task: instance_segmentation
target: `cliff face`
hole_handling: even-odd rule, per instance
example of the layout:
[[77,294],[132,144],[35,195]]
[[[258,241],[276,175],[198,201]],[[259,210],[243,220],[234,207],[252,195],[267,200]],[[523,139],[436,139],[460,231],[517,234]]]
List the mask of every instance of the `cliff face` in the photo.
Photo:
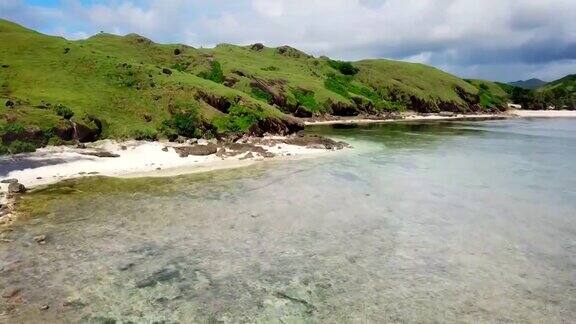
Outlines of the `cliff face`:
[[71,125],[79,125],[89,141],[96,138],[127,138],[150,139],[179,136],[225,136],[232,133],[293,132],[302,126],[288,115],[299,117],[325,116],[386,115],[394,111],[410,109],[422,112],[452,111],[463,112],[487,111],[502,108],[501,101],[483,100],[488,90],[431,67],[423,65],[385,60],[371,60],[355,62],[339,62],[325,57],[315,58],[289,46],[269,48],[261,44],[242,46],[224,44],[211,49],[197,49],[183,45],[162,45],[135,34],[120,36],[101,33],[85,40],[73,41],[41,34],[4,20],[0,20],[0,43],[9,45],[0,47],[0,133],[3,151],[15,152],[50,143],[55,144],[71,140]]

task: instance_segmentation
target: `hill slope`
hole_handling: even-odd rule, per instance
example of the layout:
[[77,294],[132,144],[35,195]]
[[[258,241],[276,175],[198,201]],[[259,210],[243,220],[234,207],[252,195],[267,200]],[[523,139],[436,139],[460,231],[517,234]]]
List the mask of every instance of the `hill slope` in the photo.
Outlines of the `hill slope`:
[[534,78],[527,80],[522,80],[508,83],[510,85],[521,88],[526,89],[532,90],[543,86],[547,83],[546,82],[542,80]]
[[508,95],[510,101],[521,105],[525,109],[537,110],[556,109],[568,109],[572,110],[576,109],[576,74],[572,74],[555,81],[546,84],[533,90],[526,89],[507,84],[497,83]]
[[268,48],[260,44],[249,46],[220,45],[212,49],[197,49],[183,45],[162,45],[135,34],[119,36],[102,33],[81,41],[70,41],[63,38],[44,35],[7,21],[0,19],[0,43],[9,45],[0,47],[0,128],[3,151],[16,152],[51,143],[55,144],[71,140],[90,141],[99,138],[130,138],[153,139],[160,137],[191,136],[224,136],[231,133],[291,132],[300,128],[299,122],[289,116],[354,115],[362,114],[381,115],[404,109],[411,109],[423,112],[446,110],[467,112],[500,109],[504,98],[497,102],[481,100],[486,90],[437,69],[423,65],[383,60],[368,60],[353,63],[334,61],[324,57],[316,58],[290,47]]

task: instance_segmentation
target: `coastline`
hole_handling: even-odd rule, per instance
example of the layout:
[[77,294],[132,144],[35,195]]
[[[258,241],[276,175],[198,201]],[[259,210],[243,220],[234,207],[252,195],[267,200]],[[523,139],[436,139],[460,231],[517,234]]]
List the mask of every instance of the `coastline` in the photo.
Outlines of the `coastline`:
[[[45,147],[33,152],[0,158],[0,168],[1,180],[16,179],[28,189],[32,189],[71,179],[94,176],[100,176],[126,178],[149,177],[167,177],[248,166],[264,160],[282,160],[314,157],[334,150],[332,146],[322,146],[322,144],[310,145],[303,143],[290,144],[286,141],[292,137],[270,136],[261,138],[245,138],[239,141],[240,145],[251,145],[252,149],[245,147],[239,151],[232,151],[221,143],[203,141],[202,145],[193,142],[194,146],[218,145],[218,153],[214,154],[181,156],[178,152],[178,148],[189,147],[191,143],[150,142],[132,140],[123,142],[104,140],[88,144],[84,147],[60,146]],[[576,117],[576,111],[542,111],[510,110],[505,113],[476,115],[464,114],[445,115],[435,114],[431,115],[405,114],[396,119],[346,118],[327,120],[305,121],[305,125],[341,125],[423,121],[440,121],[483,120],[513,118],[551,117]],[[14,213],[17,194],[13,195],[8,193],[8,183],[0,183],[0,206],[4,206],[0,213],[0,225],[10,222],[10,216]]]
[[[200,140],[204,143],[183,143],[132,141],[118,142],[110,140],[104,140],[88,144],[84,147],[60,146],[45,147],[31,153],[26,153],[0,158],[1,180],[15,179],[29,190],[71,179],[96,176],[126,178],[149,177],[167,177],[248,166],[263,161],[299,159],[317,156],[345,148],[347,144],[317,137],[290,137],[271,136],[260,138],[247,138],[233,144],[226,144]],[[3,206],[0,215],[0,226],[9,225],[16,216],[16,200],[21,193],[12,194],[8,192],[9,183],[0,183],[0,205]],[[214,151],[190,154],[184,154],[192,148]]]
[[540,118],[555,118],[564,117],[562,118],[571,117],[576,117],[576,110],[511,110],[509,113],[513,115],[513,116],[531,118],[529,117]]
[[337,119],[321,120],[304,120],[305,126],[324,125],[339,125],[362,124],[370,124],[413,121],[447,121],[486,120],[512,118],[517,117],[530,118],[534,117],[551,118],[557,118],[576,117],[576,111],[562,110],[509,110],[505,112],[494,114],[454,114],[450,115],[432,114],[427,114],[407,113],[403,114],[398,118],[385,118],[381,119],[375,118],[341,117]]
[[386,118],[382,119],[372,118],[342,117],[338,119],[322,120],[305,120],[305,126],[322,125],[338,125],[361,124],[367,124],[386,123],[395,122],[418,121],[447,121],[470,120],[478,120],[501,119],[511,117],[506,113],[502,113],[500,114],[455,114],[451,115],[429,114],[425,115],[419,114],[405,114],[397,118]]

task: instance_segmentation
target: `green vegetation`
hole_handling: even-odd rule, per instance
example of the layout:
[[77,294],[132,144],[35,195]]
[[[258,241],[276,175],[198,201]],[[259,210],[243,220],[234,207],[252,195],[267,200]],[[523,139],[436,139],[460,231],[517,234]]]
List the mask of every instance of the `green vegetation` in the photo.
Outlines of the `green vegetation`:
[[199,76],[205,79],[210,80],[217,83],[223,83],[225,79],[220,63],[218,61],[214,61],[212,62],[211,63],[211,68],[209,72],[204,72],[204,71],[199,74]]
[[229,114],[225,116],[216,118],[215,121],[215,125],[219,133],[243,133],[248,131],[254,125],[266,119],[266,115],[263,111],[253,108],[238,105],[231,108]]
[[508,96],[506,92],[499,86],[497,84],[490,81],[482,80],[473,80],[467,79],[466,81],[471,84],[478,88],[479,103],[481,107],[489,109],[497,108],[506,105],[506,101]]
[[74,116],[74,112],[69,108],[65,106],[61,105],[56,105],[54,109],[57,115],[62,117],[65,119],[69,120]]
[[356,75],[359,71],[360,70],[356,67],[350,62],[341,61],[333,60],[328,60],[328,62],[329,66],[335,69],[341,73],[345,75],[350,75],[348,76]]
[[178,135],[188,137],[196,137],[201,135],[199,128],[200,120],[198,116],[198,109],[192,104],[182,104],[177,112],[172,115],[170,119],[164,121],[162,131],[168,138],[172,139],[178,136]]
[[532,90],[523,88],[509,84],[498,83],[498,86],[506,92],[511,102],[521,105],[525,109],[532,109],[536,110],[541,109],[567,109],[572,110],[576,109],[576,75],[573,74],[552,82],[547,83],[542,86]]
[[273,96],[269,93],[257,87],[252,87],[251,94],[253,97],[259,100],[263,101],[267,103],[271,101]]
[[[4,20],[0,20],[0,43],[8,45],[0,47],[0,132],[4,149],[17,140],[39,146],[57,142],[56,136],[68,142],[70,122],[85,123],[100,138],[137,138],[141,139],[172,138],[179,135],[196,137],[246,131],[254,124],[270,118],[292,123],[283,113],[293,113],[302,116],[326,115],[344,110],[347,115],[380,114],[403,109],[411,109],[423,112],[446,110],[470,111],[481,109],[477,104],[483,94],[481,89],[445,72],[424,65],[384,60],[345,62],[310,56],[296,49],[285,46],[278,48],[239,46],[223,44],[211,49],[197,49],[183,45],[162,45],[135,34],[120,36],[101,33],[80,42],[45,35]],[[500,102],[487,97],[483,102],[492,107]],[[15,123],[25,127],[17,132],[9,128]]]
[[309,111],[316,111],[318,110],[320,105],[318,103],[315,98],[314,93],[314,92],[299,88],[295,88],[297,89],[292,89],[292,93],[300,106],[304,107]]

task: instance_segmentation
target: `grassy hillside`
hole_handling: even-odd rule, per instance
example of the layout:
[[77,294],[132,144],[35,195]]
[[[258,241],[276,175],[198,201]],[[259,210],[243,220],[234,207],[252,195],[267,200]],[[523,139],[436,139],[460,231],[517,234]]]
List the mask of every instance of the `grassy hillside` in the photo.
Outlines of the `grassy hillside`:
[[335,61],[325,57],[315,58],[288,46],[268,48],[260,44],[248,46],[220,45],[212,49],[197,49],[183,45],[162,45],[135,34],[119,36],[102,33],[81,41],[70,41],[63,38],[44,35],[7,21],[0,20],[0,63],[0,133],[2,140],[1,152],[17,152],[43,145],[71,141],[74,133],[81,142],[103,138],[131,138],[152,139],[178,136],[224,136],[231,133],[291,132],[300,126],[290,115],[305,117],[328,115],[386,114],[392,111],[411,109],[425,112],[445,110],[458,111],[481,111],[503,107],[482,99],[487,90],[434,68],[422,65],[384,60],[369,60],[352,63]]
[[531,90],[518,87],[508,84],[497,84],[505,91],[512,102],[519,104],[525,109],[530,109],[537,110],[554,108],[555,109],[568,109],[572,110],[576,109],[576,75],[573,74],[552,82],[548,83],[541,87]]

